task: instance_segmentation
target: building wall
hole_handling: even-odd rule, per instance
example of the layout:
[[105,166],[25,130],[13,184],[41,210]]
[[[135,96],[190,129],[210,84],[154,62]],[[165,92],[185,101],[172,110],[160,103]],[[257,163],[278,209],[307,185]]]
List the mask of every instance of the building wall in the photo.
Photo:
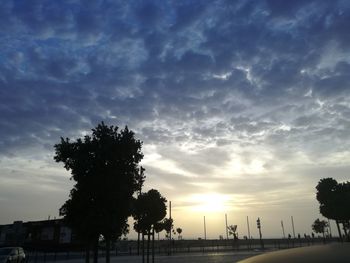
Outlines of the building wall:
[[62,219],[54,219],[56,220],[33,221],[27,222],[17,221],[12,224],[4,225],[0,225],[0,246],[10,245],[12,246],[16,245],[20,246],[35,247],[58,247],[63,245],[78,244],[77,240],[72,239],[73,233],[69,227],[65,225]]

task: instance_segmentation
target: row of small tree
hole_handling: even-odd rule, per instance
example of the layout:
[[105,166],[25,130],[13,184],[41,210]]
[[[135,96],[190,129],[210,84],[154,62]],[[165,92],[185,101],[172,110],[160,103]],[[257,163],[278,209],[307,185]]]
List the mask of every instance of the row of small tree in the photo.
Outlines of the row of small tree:
[[[340,239],[343,240],[340,225],[342,225],[345,236],[349,242],[350,218],[350,211],[349,207],[350,201],[350,182],[338,183],[335,179],[331,178],[325,178],[320,180],[316,187],[317,192],[316,197],[319,202],[320,206],[320,213],[325,217],[329,219],[335,220]],[[324,228],[329,224],[326,222],[321,222],[319,219],[319,223],[315,221],[313,228],[316,232],[325,234],[320,229]]]
[[[67,170],[71,172],[71,178],[75,183],[73,188],[70,192],[70,197],[60,209],[60,215],[64,217],[68,225],[72,227],[86,248],[86,262],[89,262],[91,248],[94,253],[94,262],[98,262],[98,243],[101,236],[105,240],[106,248],[106,262],[110,263],[110,252],[111,242],[116,240],[128,232],[129,228],[127,221],[131,214],[135,220],[134,228],[142,237],[147,236],[147,262],[149,262],[150,237],[154,242],[154,234],[166,229],[168,233],[172,230],[173,224],[172,219],[164,219],[166,212],[166,200],[155,188],[143,194],[142,189],[145,179],[145,169],[140,165],[143,155],[141,150],[142,142],[136,139],[134,133],[126,127],[120,131],[118,127],[106,126],[103,122],[93,129],[91,134],[72,141],[68,138],[61,138],[61,142],[55,145],[55,154],[54,158],[56,162],[62,162]],[[154,252],[152,257],[154,261]]]

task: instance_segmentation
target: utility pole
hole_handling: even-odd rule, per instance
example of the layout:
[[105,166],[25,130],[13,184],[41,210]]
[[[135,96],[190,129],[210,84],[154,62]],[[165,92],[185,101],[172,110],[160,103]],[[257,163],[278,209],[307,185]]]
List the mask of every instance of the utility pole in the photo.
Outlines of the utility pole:
[[247,222],[248,236],[248,244],[249,250],[251,247],[251,236],[250,232],[249,219],[247,215]]
[[293,216],[291,216],[292,227],[293,231],[293,236],[295,240],[295,232],[294,223]]
[[250,232],[249,219],[247,215],[247,222],[248,234],[248,238],[250,241],[251,237]]
[[285,237],[285,232],[283,222],[283,220],[281,220],[281,224],[283,235],[284,239]]
[[226,230],[226,235],[228,241],[228,231],[227,218],[227,214],[225,214],[225,218]]
[[204,218],[204,240],[206,240],[206,224],[205,215]]
[[[170,223],[172,219],[171,212],[171,201],[169,201],[169,217]],[[169,234],[170,238],[170,242],[171,241],[172,227],[171,225],[170,230],[170,236]]]
[[171,255],[172,249],[172,222],[171,207],[171,201],[169,201],[169,215],[170,225],[171,223],[170,227],[170,231],[169,235],[170,241],[169,248],[170,246],[169,253],[167,254]]
[[258,216],[257,223],[257,227],[259,230],[259,234],[261,246],[262,250],[264,250],[264,244],[262,239],[261,226],[261,222],[259,217]]

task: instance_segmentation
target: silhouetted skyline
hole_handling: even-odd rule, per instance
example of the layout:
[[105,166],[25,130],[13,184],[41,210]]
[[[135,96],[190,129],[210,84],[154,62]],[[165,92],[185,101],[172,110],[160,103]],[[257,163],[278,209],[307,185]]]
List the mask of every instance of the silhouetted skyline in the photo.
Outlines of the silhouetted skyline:
[[0,44],[2,54],[0,60],[0,224],[11,223],[15,220],[37,220],[57,217],[59,208],[68,197],[72,184],[68,179],[70,174],[53,161],[54,147],[61,137],[79,138],[101,121],[121,127],[128,125],[144,143],[142,150],[145,156],[142,164],[146,169],[145,191],[156,187],[173,205],[174,226],[183,228],[183,238],[203,236],[202,219],[206,216],[208,239],[225,235],[225,212],[230,225],[238,225],[239,237],[246,235],[246,216],[250,216],[252,236],[258,236],[255,220],[260,216],[264,235],[281,236],[280,220],[284,221],[287,235],[292,233],[290,217],[294,216],[296,234],[310,233],[312,221],[320,217],[315,187],[320,178],[332,177],[340,182],[349,179],[350,75],[350,40],[348,32],[350,21],[350,4],[346,1],[127,1],[119,4],[115,1],[7,1],[0,6],[1,19]]

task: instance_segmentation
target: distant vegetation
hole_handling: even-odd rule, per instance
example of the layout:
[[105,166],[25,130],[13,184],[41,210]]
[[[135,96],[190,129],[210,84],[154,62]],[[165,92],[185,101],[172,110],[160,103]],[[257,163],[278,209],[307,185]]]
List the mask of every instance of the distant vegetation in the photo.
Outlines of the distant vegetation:
[[326,228],[330,226],[329,225],[327,221],[323,220],[321,220],[317,218],[312,225],[312,228],[315,233],[319,233],[323,235],[323,238],[325,238],[325,236]]

